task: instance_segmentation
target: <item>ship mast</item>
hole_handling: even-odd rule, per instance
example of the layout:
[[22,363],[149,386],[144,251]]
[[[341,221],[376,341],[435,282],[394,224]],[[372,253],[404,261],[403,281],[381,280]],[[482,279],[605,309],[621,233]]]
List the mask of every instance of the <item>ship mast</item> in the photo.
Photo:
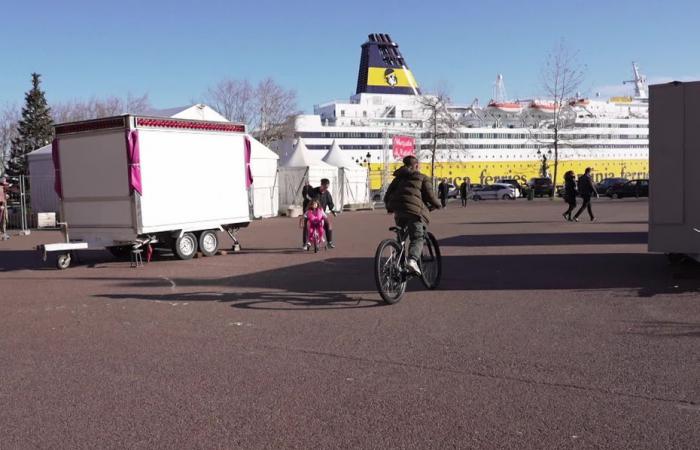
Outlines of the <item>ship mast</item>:
[[497,103],[507,102],[507,96],[504,82],[502,74],[497,74],[496,80],[494,84],[493,93],[493,101]]
[[637,63],[632,61],[632,65],[634,80],[627,80],[623,81],[623,84],[634,83],[635,87],[635,98],[648,98],[646,82],[646,77],[640,73]]

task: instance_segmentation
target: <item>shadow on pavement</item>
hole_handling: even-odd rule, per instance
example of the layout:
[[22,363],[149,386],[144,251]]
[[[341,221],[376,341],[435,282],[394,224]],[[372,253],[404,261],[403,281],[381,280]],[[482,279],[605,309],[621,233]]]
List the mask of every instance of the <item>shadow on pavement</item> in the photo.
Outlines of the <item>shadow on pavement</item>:
[[[0,251],[0,272],[8,272],[22,270],[56,270],[56,261],[58,253],[52,253],[48,255],[47,261],[43,261],[41,252],[34,250],[10,250],[6,251]],[[72,265],[93,265],[97,263],[113,261],[114,259],[108,252],[101,250],[81,250],[77,255],[77,260],[72,261]]]
[[526,246],[569,245],[598,245],[627,244],[643,244],[647,243],[648,232],[580,232],[576,233],[552,233],[520,234],[466,235],[456,236],[439,240],[440,246],[445,247],[453,246],[476,247],[501,246]]
[[630,322],[631,327],[627,334],[631,334],[642,335],[652,337],[669,337],[673,338],[686,337],[691,337],[700,338],[700,323],[677,322],[671,321],[644,321],[642,322]]
[[[631,253],[615,254],[589,254],[499,255],[449,256],[443,257],[443,278],[439,290],[450,291],[557,290],[627,289],[639,297],[650,297],[660,294],[696,293],[700,287],[700,267],[670,267],[662,255]],[[161,278],[131,279],[119,284],[125,288],[145,290],[141,293],[122,292],[98,295],[103,298],[169,301],[206,301],[229,302],[236,307],[249,308],[270,306],[274,302],[287,304],[284,308],[354,308],[380,305],[374,283],[372,258],[334,258],[326,260],[241,275],[210,279],[184,277],[165,280]],[[408,292],[424,290],[418,280],[411,280],[408,287]],[[162,292],[163,288],[171,288],[171,280],[176,288],[195,292]],[[367,295],[378,300],[367,300]]]

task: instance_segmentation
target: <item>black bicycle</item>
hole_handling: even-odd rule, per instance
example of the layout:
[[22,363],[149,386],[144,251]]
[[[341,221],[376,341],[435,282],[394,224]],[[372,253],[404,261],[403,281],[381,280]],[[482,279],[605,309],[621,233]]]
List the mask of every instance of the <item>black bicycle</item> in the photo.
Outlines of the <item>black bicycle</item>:
[[[414,276],[406,267],[408,244],[408,230],[404,227],[391,227],[390,231],[396,232],[396,239],[385,239],[379,244],[375,256],[375,280],[379,294],[386,303],[395,304],[401,299],[405,291],[408,279]],[[437,240],[431,232],[427,232],[425,238],[423,249],[419,263],[421,271],[420,279],[427,289],[437,289],[441,278],[442,264],[440,250]]]

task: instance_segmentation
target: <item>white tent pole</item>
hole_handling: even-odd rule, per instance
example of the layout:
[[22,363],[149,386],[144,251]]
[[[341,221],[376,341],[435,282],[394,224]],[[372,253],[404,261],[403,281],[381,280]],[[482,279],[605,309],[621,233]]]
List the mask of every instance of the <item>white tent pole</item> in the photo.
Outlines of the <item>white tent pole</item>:
[[[273,185],[270,191],[270,202],[271,200],[270,206],[271,210],[270,211],[272,215],[276,215],[274,213],[274,196],[275,188],[277,185],[278,180],[279,176],[279,168],[277,168],[275,174]],[[279,210],[279,204],[278,206],[277,210],[278,208]]]

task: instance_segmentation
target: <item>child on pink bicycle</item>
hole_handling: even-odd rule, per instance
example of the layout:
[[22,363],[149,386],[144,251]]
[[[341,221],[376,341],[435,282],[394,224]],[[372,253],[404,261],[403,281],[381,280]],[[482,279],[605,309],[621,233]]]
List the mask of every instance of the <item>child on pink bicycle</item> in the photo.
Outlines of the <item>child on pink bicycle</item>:
[[308,207],[303,216],[301,216],[299,224],[300,228],[304,228],[304,221],[307,225],[307,237],[305,246],[305,250],[309,250],[312,243],[314,243],[316,248],[320,247],[323,242],[325,242],[324,230],[324,226],[327,219],[327,216],[321,207],[319,201],[314,199],[309,202]]

